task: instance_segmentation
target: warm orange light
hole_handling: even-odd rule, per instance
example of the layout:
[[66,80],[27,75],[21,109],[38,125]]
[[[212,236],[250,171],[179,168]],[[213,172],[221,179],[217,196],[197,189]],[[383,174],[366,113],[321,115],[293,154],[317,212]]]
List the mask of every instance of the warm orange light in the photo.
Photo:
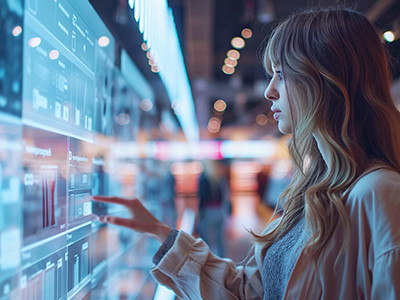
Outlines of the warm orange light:
[[218,100],[214,103],[214,109],[219,112],[222,112],[226,110],[227,106],[226,102],[224,100],[220,99]]
[[261,126],[265,126],[268,122],[268,117],[264,114],[260,114],[258,115],[257,115],[256,119],[256,123]]
[[144,41],[141,45],[141,49],[144,51],[148,51],[149,49],[146,43]]
[[232,49],[227,52],[227,57],[232,58],[230,59],[238,60],[240,58],[240,54],[239,51],[235,50],[236,49]]
[[150,51],[147,51],[146,56],[148,59],[152,59],[156,61],[157,61],[158,57],[157,52],[152,50],[148,50]]
[[159,69],[157,65],[153,65],[151,68],[151,71],[154,73],[158,73],[159,71]]
[[156,64],[155,60],[154,59],[150,59],[149,58],[148,63],[150,66],[155,66]]
[[224,73],[230,75],[234,73],[235,72],[235,68],[227,65],[223,65],[222,70]]
[[237,60],[229,58],[228,56],[224,61],[225,64],[232,67],[236,67],[237,65]]
[[215,118],[211,118],[209,122],[207,127],[208,131],[212,133],[216,133],[220,131],[220,128],[221,124],[219,119]]
[[248,39],[252,37],[252,30],[248,28],[244,28],[246,29],[243,29],[241,33],[244,38]]
[[243,39],[239,37],[236,37],[231,40],[231,44],[234,48],[238,49],[242,49],[245,45],[245,41]]

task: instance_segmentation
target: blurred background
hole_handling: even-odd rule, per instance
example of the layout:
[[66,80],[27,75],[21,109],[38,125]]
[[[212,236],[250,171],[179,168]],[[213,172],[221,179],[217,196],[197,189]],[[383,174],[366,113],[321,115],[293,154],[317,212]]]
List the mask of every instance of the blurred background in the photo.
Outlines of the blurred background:
[[[342,6],[363,12],[384,36],[389,51],[394,58],[392,67],[395,80],[399,74],[399,27],[400,3],[396,0],[366,0],[362,1],[336,0],[284,0],[280,1],[268,0],[169,0],[168,4],[173,12],[178,35],[193,96],[201,139],[246,140],[261,140],[271,136],[279,136],[269,111],[269,103],[264,100],[263,93],[268,82],[260,60],[263,45],[271,30],[282,18],[296,11],[312,7]],[[136,64],[151,72],[145,54],[138,46],[133,46],[134,40],[128,29],[129,17],[124,18],[125,10],[130,8],[125,1],[112,1],[92,0],[93,5],[106,22],[113,25],[120,43],[127,48]],[[174,140],[179,137],[174,135]]]

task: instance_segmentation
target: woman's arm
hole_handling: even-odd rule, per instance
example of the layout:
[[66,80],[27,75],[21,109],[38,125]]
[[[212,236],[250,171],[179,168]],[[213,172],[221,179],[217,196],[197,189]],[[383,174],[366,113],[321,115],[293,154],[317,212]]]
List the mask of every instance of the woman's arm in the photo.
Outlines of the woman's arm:
[[[181,230],[177,236],[173,245],[151,271],[156,280],[162,284],[172,288],[179,297],[192,300],[199,299],[263,299],[263,289],[260,273],[254,255],[249,259],[246,265],[237,267],[233,261],[215,256],[210,251],[206,243],[200,239],[196,239]],[[127,199],[116,197],[93,196],[93,200],[123,205],[129,209],[132,214],[132,218],[128,219],[112,216],[102,217],[102,221],[130,228],[138,232],[150,235],[159,241],[163,243],[172,229],[158,220],[148,211],[138,199]]]
[[373,271],[371,299],[400,299],[400,247],[399,247],[380,255],[376,260],[374,264]]
[[201,239],[196,239],[184,232],[180,231],[172,247],[155,267],[151,270],[152,274],[158,282],[169,287],[174,290],[179,297],[192,300],[199,299],[263,299],[263,288],[260,274],[253,251],[246,264],[242,266],[236,266],[234,262],[229,259],[223,259],[211,253],[206,243]]

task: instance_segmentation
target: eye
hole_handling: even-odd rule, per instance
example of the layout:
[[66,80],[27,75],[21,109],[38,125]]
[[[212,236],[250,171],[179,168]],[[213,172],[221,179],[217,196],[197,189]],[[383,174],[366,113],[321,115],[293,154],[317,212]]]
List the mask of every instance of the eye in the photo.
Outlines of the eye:
[[279,79],[282,79],[282,75],[281,70],[277,70],[274,72],[278,75]]

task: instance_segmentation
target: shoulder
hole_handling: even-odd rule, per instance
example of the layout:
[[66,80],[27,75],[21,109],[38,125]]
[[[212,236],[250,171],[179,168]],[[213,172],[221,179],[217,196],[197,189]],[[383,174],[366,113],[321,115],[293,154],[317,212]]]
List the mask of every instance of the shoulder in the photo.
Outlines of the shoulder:
[[399,202],[400,198],[400,173],[388,168],[383,167],[372,171],[361,177],[354,186],[351,190],[349,194],[349,200],[359,200],[363,199],[363,202],[375,200],[383,204],[392,201]]
[[381,253],[390,249],[400,247],[400,220],[399,216],[400,204],[400,174],[392,169],[382,168],[373,171],[361,177],[350,192],[347,201],[350,217],[352,221],[352,226],[365,234],[371,235],[376,254]]
[[350,217],[357,217],[364,216],[363,220],[368,220],[368,222],[372,224],[385,226],[393,222],[398,222],[400,227],[400,219],[397,215],[400,208],[400,174],[392,169],[386,168],[379,168],[362,175],[351,190],[348,196],[347,201],[348,208],[350,209]]

